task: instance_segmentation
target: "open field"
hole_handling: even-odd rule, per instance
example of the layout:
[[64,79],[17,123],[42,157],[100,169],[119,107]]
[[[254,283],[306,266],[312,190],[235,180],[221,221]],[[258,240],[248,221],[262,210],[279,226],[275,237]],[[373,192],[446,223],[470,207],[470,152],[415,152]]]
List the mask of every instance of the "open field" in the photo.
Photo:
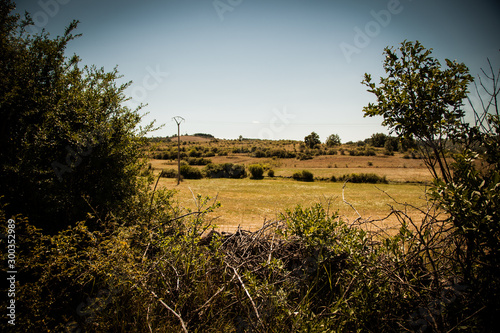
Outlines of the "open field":
[[[160,178],[159,186],[179,190],[177,197],[181,206],[195,208],[193,194],[209,195],[222,203],[221,207],[211,216],[217,219],[213,222],[223,231],[233,231],[240,224],[242,228],[254,230],[262,226],[263,221],[275,219],[278,213],[287,208],[292,208],[299,204],[303,206],[309,206],[319,202],[330,203],[330,211],[338,211],[343,218],[350,221],[355,220],[358,216],[356,212],[342,200],[342,193],[343,183],[321,182],[308,183],[279,178],[258,180],[247,179],[215,179],[185,180],[177,187],[175,179]],[[387,194],[391,196],[400,202],[406,202],[418,206],[425,205],[425,186],[416,184],[352,184],[348,183],[344,191],[344,199],[352,204],[363,218],[381,219],[389,214],[389,204],[401,209]],[[395,226],[397,221],[392,217],[387,220],[379,223],[378,226],[383,228]]]
[[[333,176],[337,177],[351,173],[374,173],[380,176],[386,176],[389,181],[394,182],[402,182],[419,183],[430,182],[432,178],[428,170],[424,165],[422,160],[414,159],[403,159],[399,153],[394,156],[348,156],[344,155],[322,156],[318,156],[310,160],[298,160],[293,158],[285,159],[256,158],[243,154],[234,154],[227,156],[217,156],[208,158],[214,163],[234,163],[243,164],[247,166],[253,164],[262,164],[267,165],[274,170],[276,176],[289,177],[297,170],[307,169],[313,173],[315,177],[326,178]],[[173,160],[151,160],[152,167],[157,170],[173,168],[177,168],[177,161]]]
[[[344,202],[342,198],[343,182],[316,181],[311,183],[294,181],[290,178],[295,171],[306,170],[311,171],[316,179],[328,179],[354,173],[372,173],[387,178],[390,184],[356,184],[348,183],[344,192],[345,200],[352,204],[363,218],[382,219],[390,213],[389,205],[396,204],[384,191],[398,201],[420,206],[425,204],[425,185],[431,181],[431,176],[421,159],[408,158],[408,154],[396,152],[392,156],[383,154],[383,149],[370,147],[376,152],[376,156],[353,156],[347,153],[351,150],[365,149],[352,144],[337,146],[335,154],[324,154],[329,148],[323,145],[318,149],[309,151],[312,156],[308,159],[299,159],[298,154],[308,153],[299,141],[224,140],[182,136],[181,150],[185,160],[194,153],[204,154],[213,153],[203,157],[216,164],[227,163],[242,164],[247,167],[252,164],[260,164],[275,171],[275,177],[260,180],[244,179],[216,179],[184,180],[178,187],[175,179],[161,178],[160,186],[179,190],[178,199],[182,207],[194,207],[193,193],[217,197],[223,205],[213,216],[221,230],[232,231],[239,225],[246,229],[254,230],[260,227],[264,220],[274,220],[280,212],[298,205],[308,206],[320,202],[330,204],[331,211],[338,211],[343,218],[350,221],[355,220],[358,216],[355,210]],[[176,152],[173,159],[151,159],[149,162],[155,174],[167,169],[177,169]],[[276,149],[296,153],[298,158],[256,157],[254,151],[259,150],[268,151]],[[170,142],[158,142],[153,151],[157,152],[176,151],[177,141],[174,137]],[[377,223],[382,228],[395,226],[397,221],[392,216],[388,219]],[[204,166],[192,166],[200,169]]]

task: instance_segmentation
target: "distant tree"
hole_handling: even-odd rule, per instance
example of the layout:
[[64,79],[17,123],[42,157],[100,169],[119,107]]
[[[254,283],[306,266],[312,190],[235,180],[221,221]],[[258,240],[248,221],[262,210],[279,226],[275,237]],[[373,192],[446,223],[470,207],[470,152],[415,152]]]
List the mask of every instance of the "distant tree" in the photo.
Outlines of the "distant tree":
[[375,147],[384,147],[385,143],[385,142],[388,137],[386,134],[382,133],[376,133],[371,136],[370,141],[371,145]]
[[312,133],[304,138],[304,142],[307,147],[310,148],[314,148],[318,145],[321,144],[320,138],[318,134],[314,132],[312,132]]
[[371,75],[366,74],[362,83],[369,87],[368,91],[374,94],[377,98],[377,103],[370,103],[363,109],[365,116],[384,116],[383,124],[405,141],[415,139],[423,144],[418,145],[425,162],[434,177],[438,178],[438,170],[446,183],[451,179],[451,173],[446,158],[447,143],[450,137],[460,130],[460,123],[464,114],[462,101],[467,95],[467,88],[473,79],[469,73],[468,68],[462,63],[446,60],[448,68],[443,70],[439,61],[431,56],[431,50],[427,50],[418,42],[412,42],[404,41],[398,49],[386,48],[385,53],[384,68],[388,76],[381,78],[379,86],[372,82]]
[[327,138],[326,143],[326,145],[329,147],[338,146],[336,145],[341,145],[341,140],[338,134],[332,134]]
[[77,28],[77,22],[73,20],[62,36],[52,39],[44,31],[39,35],[30,35],[24,30],[32,22],[27,15],[23,21],[19,15],[10,14],[16,6],[9,1],[2,1],[0,15],[0,111],[0,196],[4,196],[3,201],[9,203],[8,212],[14,214],[21,213],[26,216],[36,225],[48,229],[57,229],[87,217],[86,211],[104,215],[119,208],[136,192],[141,163],[143,138],[150,126],[142,130],[136,129],[142,118],[137,109],[133,111],[121,105],[127,98],[123,92],[130,84],[116,84],[120,77],[115,68],[111,73],[94,67],[78,67],[78,56],[68,58],[64,55],[67,44],[78,36],[71,33]]
[[385,141],[384,146],[387,152],[393,152],[398,150],[399,146],[399,139],[395,137],[388,136]]

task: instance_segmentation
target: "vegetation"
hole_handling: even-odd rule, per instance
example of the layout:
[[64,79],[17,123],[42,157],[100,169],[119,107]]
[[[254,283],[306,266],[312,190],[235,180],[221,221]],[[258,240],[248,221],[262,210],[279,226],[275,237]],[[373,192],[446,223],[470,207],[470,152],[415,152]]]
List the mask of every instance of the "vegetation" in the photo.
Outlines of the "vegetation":
[[204,167],[203,172],[207,178],[243,178],[247,176],[246,171],[244,165],[228,163],[222,164],[209,164]]
[[[0,293],[8,295],[15,289],[15,327],[3,319],[0,323],[2,332],[96,331],[101,332],[307,332],[494,331],[500,300],[498,281],[500,263],[498,202],[500,117],[497,104],[498,82],[493,71],[490,101],[481,112],[475,108],[476,124],[462,122],[460,106],[469,79],[464,65],[448,62],[449,71],[441,71],[438,62],[418,43],[402,43],[400,58],[388,48],[386,66],[389,76],[378,89],[367,74],[366,82],[379,101],[364,109],[367,115],[384,115],[386,124],[403,140],[414,139],[435,179],[430,198],[422,208],[391,199],[395,207],[390,213],[399,223],[397,232],[390,234],[380,226],[380,220],[340,218],[328,202],[286,209],[274,221],[267,221],[255,233],[239,229],[231,234],[216,232],[212,217],[221,203],[193,192],[194,209],[177,203],[174,191],[158,187],[143,155],[144,131],[136,129],[141,115],[122,106],[124,86],[116,86],[117,72],[105,73],[94,68],[79,69],[76,57],[66,59],[63,52],[77,23],[72,23],[63,36],[51,40],[47,34],[28,36],[23,27],[31,22],[10,14],[15,6],[9,1],[1,0],[0,54],[1,58],[0,111],[6,121],[2,132],[0,206],[1,234],[16,236],[15,268],[19,271],[14,289],[3,287]],[[200,168],[183,163],[182,176],[240,179],[247,176],[244,164],[212,163]],[[230,148],[220,150],[191,149],[183,152],[190,158],[202,158],[202,153],[227,154]],[[322,151],[313,134],[300,153],[311,156]],[[293,178],[312,181],[314,175],[305,169]],[[251,167],[251,175],[263,175],[264,166]],[[355,209],[342,195],[343,201]],[[403,75],[393,82],[394,75]],[[414,114],[421,107],[422,115]]]
[[[481,81],[483,91],[480,105],[470,104],[474,111],[474,125],[464,121],[463,100],[466,96],[469,83],[473,80],[464,64],[445,60],[449,69],[441,70],[439,61],[431,57],[431,50],[426,50],[419,42],[413,43],[404,41],[399,48],[400,56],[393,49],[385,48],[386,58],[384,65],[388,77],[380,80],[380,88],[371,82],[371,76],[366,73],[364,82],[377,97],[377,104],[369,104],[364,110],[367,116],[383,115],[385,124],[403,140],[418,139],[417,147],[435,180],[432,189],[434,202],[449,215],[445,222],[452,226],[447,232],[437,232],[435,236],[445,239],[451,246],[450,260],[443,265],[447,272],[438,268],[436,262],[432,262],[436,284],[444,278],[460,281],[466,291],[465,296],[457,305],[449,308],[451,320],[465,321],[471,327],[483,327],[493,331],[493,323],[500,312],[498,276],[500,272],[500,234],[498,210],[499,202],[498,187],[500,183],[500,172],[498,154],[498,147],[500,136],[500,117],[498,103],[499,88],[498,83],[499,73],[495,73],[490,63],[489,75],[483,72],[492,85],[488,87]],[[441,251],[433,249],[437,254]]]
[[259,164],[253,164],[248,167],[252,179],[262,179],[264,174],[264,168]]
[[312,132],[312,133],[304,138],[304,142],[307,147],[310,148],[314,148],[318,145],[322,143],[321,142],[318,134],[314,132]]
[[338,134],[332,134],[327,138],[326,143],[327,147],[332,147],[341,145],[341,140]]
[[386,57],[384,63],[384,68],[387,74],[387,78],[381,78],[379,88],[371,79],[371,75],[366,74],[363,82],[377,98],[377,103],[370,103],[364,110],[365,116],[384,116],[383,124],[402,139],[407,141],[415,139],[421,143],[417,147],[424,157],[425,162],[435,178],[442,177],[446,183],[451,180],[450,170],[445,153],[450,140],[460,134],[462,129],[461,122],[465,114],[462,108],[464,99],[467,95],[467,89],[473,78],[469,75],[467,67],[462,63],[446,59],[448,69],[442,70],[439,61],[431,56],[431,50],[426,50],[418,41],[414,43],[406,41],[400,45],[398,56],[397,51],[391,48],[385,48]]
[[348,181],[354,183],[369,183],[373,184],[382,183],[388,183],[388,182],[385,176],[381,177],[375,174],[371,173],[365,174],[366,173],[362,173],[358,174],[354,173],[352,174],[345,175],[343,176],[338,178],[332,177],[332,181]]
[[302,170],[301,172],[295,172],[292,176],[293,180],[306,181],[310,182],[314,181],[314,177],[312,173],[310,171],[306,170]]

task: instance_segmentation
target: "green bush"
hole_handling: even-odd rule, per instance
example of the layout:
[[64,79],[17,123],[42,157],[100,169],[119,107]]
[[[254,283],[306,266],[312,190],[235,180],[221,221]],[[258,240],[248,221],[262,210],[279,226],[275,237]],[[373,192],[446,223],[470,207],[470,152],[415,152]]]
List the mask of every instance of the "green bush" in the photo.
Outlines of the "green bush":
[[262,165],[258,164],[252,164],[254,165],[249,165],[249,167],[248,168],[251,175],[251,177],[249,178],[256,179],[262,179],[264,174],[264,169]]
[[342,177],[337,178],[337,180],[342,181],[346,181],[346,180],[353,183],[370,183],[374,184],[379,183],[388,183],[386,176],[379,176],[373,173],[362,173],[358,174],[354,173],[353,174],[349,174],[341,176]]
[[311,182],[314,181],[314,177],[312,173],[311,172],[307,170],[302,170],[304,171],[296,172],[292,175],[292,177],[294,180]]
[[176,178],[177,176],[177,171],[173,169],[165,169],[167,170],[162,170],[160,173],[160,177],[169,178]]
[[201,170],[197,168],[187,165],[181,165],[180,169],[180,173],[183,178],[188,179],[199,179],[203,178],[203,175]]
[[202,158],[189,158],[187,159],[187,163],[190,165],[207,165],[213,162],[209,159],[201,157]]
[[222,164],[209,164],[204,167],[203,172],[206,178],[233,178],[237,179],[246,177],[246,171],[244,165],[228,163]]
[[274,177],[275,175],[275,174],[274,170],[270,169],[268,171],[268,177]]

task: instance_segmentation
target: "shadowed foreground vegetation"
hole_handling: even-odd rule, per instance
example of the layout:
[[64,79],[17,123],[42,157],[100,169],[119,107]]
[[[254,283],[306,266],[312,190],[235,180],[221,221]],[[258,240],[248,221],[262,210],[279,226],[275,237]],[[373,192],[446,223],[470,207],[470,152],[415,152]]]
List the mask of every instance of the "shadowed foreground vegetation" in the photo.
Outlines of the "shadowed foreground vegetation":
[[[476,124],[464,123],[460,106],[470,80],[465,65],[447,61],[450,70],[442,71],[439,63],[418,43],[404,42],[399,50],[388,49],[384,67],[390,76],[377,88],[366,75],[366,83],[377,96],[378,104],[371,104],[364,112],[382,116],[404,141],[416,137],[426,143],[418,148],[435,179],[426,205],[416,207],[395,201],[391,214],[400,226],[394,235],[376,229],[380,222],[359,217],[353,220],[341,219],[326,203],[288,209],[256,231],[216,232],[209,216],[220,206],[216,200],[194,194],[195,208],[188,209],[177,204],[175,191],[158,188],[159,179],[142,162],[145,132],[137,129],[141,116],[122,106],[126,86],[116,86],[117,72],[78,68],[78,58],[64,58],[64,48],[73,39],[74,21],[62,37],[51,40],[47,34],[31,36],[23,28],[32,21],[11,15],[13,3],[0,1],[1,28],[0,33],[1,58],[0,115],[8,123],[0,134],[1,154],[0,212],[3,259],[15,273],[15,281],[2,288],[2,310],[14,304],[15,312],[2,312],[1,332],[193,332],[390,332],[413,331],[458,332],[493,332],[499,312],[500,249],[498,144],[500,123],[496,97],[499,89],[492,69],[494,110],[476,110]],[[246,169],[211,166],[213,174],[239,175]],[[419,91],[412,104],[403,97],[414,91]],[[255,179],[262,176],[257,167],[252,173]],[[303,172],[298,176],[307,181],[311,176]],[[415,109],[421,111],[415,124]]]

